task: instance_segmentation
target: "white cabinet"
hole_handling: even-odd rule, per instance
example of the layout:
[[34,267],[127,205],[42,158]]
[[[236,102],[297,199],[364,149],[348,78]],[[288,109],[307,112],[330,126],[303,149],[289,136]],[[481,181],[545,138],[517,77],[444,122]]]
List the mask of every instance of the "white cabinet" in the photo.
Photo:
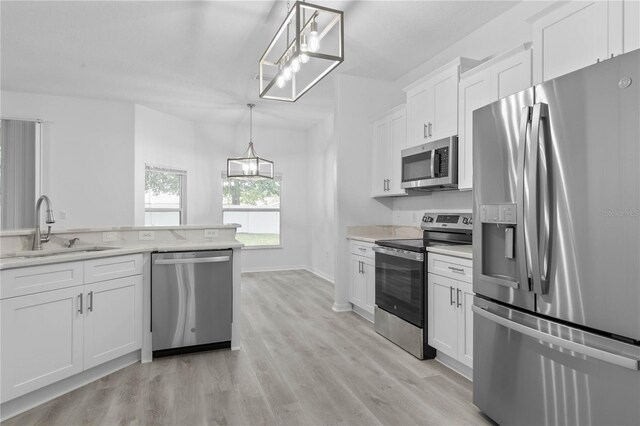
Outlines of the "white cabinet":
[[131,352],[141,347],[142,331],[142,275],[127,277],[85,285],[86,309],[84,320],[84,369],[90,368]]
[[[129,255],[91,260],[3,270],[2,275],[3,286],[7,283],[7,291],[2,293],[0,303],[1,313],[0,336],[1,358],[1,403],[15,398],[141,348],[142,336],[142,255]],[[95,271],[105,271],[104,277],[120,277],[102,281],[92,282],[101,274]]]
[[458,161],[458,189],[472,189],[473,183],[473,111],[481,107],[532,86],[532,63],[531,44],[524,44],[510,51],[500,55],[461,75],[459,87],[459,116]]
[[78,286],[1,300],[1,368],[2,374],[1,383],[2,403],[9,400],[83,371],[83,316],[80,310],[83,291],[82,286]]
[[533,23],[534,37],[534,82],[537,84],[606,59],[613,55],[625,53],[640,47],[638,27],[640,23],[639,10],[636,0],[615,0],[611,1],[573,1],[553,10],[541,17]]
[[374,244],[352,241],[351,246],[350,262],[351,276],[349,287],[349,302],[361,309],[365,312],[373,315],[375,302],[375,267],[374,254],[372,248]]
[[376,197],[399,196],[406,195],[406,191],[401,188],[401,152],[406,146],[406,119],[405,106],[401,105],[383,116],[374,122],[373,127],[373,147],[372,151],[373,155],[372,168],[372,196]]
[[471,260],[436,254],[428,253],[428,342],[432,347],[467,366],[473,368],[473,317],[471,308],[473,304],[473,294],[471,279]]
[[466,71],[480,62],[465,58],[458,58],[431,74],[405,88],[407,103],[407,147],[417,146],[423,143],[457,135],[458,131],[458,85],[460,73]]

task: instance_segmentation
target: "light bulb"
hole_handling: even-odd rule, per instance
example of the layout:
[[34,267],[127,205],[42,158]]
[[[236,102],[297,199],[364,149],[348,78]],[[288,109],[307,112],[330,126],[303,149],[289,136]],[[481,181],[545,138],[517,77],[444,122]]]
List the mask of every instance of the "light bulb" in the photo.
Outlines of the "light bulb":
[[297,56],[293,58],[290,65],[291,70],[293,73],[297,73],[300,69],[300,61],[298,56]]
[[307,53],[308,51],[307,37],[305,33],[301,36],[300,49],[300,55],[298,56],[300,63],[304,64],[309,62],[309,57]]
[[317,24],[315,20],[315,18],[310,25],[309,44],[309,50],[312,52],[317,52],[319,49],[320,45],[317,28]]
[[284,87],[286,83],[285,79],[283,75],[279,75],[277,78],[276,83],[277,87],[280,88],[284,88]]
[[292,78],[293,73],[292,72],[291,68],[289,66],[285,66],[283,70],[283,76],[286,81],[290,81]]

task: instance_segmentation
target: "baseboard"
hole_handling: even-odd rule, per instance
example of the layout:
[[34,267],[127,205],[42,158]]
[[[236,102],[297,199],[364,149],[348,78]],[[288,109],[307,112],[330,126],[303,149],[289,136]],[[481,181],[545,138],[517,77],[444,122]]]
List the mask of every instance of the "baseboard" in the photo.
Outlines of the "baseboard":
[[435,359],[443,365],[461,375],[471,381],[473,381],[473,369],[465,365],[453,358],[438,351]]
[[307,270],[307,267],[303,265],[296,266],[283,266],[269,267],[247,268],[243,268],[240,273],[268,272],[286,271],[299,270]]
[[323,279],[333,285],[335,285],[334,278],[328,275],[307,266],[306,270],[311,273]]
[[5,402],[0,405],[0,421],[2,422],[8,419],[49,401],[101,378],[121,369],[138,362],[141,360],[141,352],[139,350],[128,354],[72,376],[11,400]]
[[348,312],[352,311],[352,304],[350,303],[334,303],[332,310],[336,312]]
[[356,305],[352,305],[353,307],[352,311],[368,321],[372,323],[374,323],[374,315],[370,313]]

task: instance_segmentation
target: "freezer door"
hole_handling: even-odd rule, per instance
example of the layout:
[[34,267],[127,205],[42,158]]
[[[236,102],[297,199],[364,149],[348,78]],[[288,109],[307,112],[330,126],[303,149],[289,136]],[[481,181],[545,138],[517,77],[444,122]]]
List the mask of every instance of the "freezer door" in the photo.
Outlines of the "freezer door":
[[473,402],[498,424],[565,425],[640,425],[640,347],[613,340],[572,328],[480,299],[474,298],[474,365]]
[[536,107],[541,116],[532,117],[532,139],[538,139],[539,153],[537,184],[533,191],[538,196],[537,211],[537,249],[532,250],[533,257],[531,274],[537,296],[537,311],[545,315],[640,341],[640,49],[536,86]]
[[473,199],[474,222],[473,227],[473,278],[474,293],[534,311],[534,296],[529,287],[524,249],[524,218],[522,214],[525,183],[525,167],[524,160],[527,156],[527,143],[531,129],[531,114],[534,98],[534,88],[523,91],[476,110],[473,114],[473,180],[474,184]]

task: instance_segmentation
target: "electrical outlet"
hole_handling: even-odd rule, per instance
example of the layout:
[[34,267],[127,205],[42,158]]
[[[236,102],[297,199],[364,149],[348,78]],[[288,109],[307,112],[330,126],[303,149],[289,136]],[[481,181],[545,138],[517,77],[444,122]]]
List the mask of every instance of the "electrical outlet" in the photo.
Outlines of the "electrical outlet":
[[139,231],[139,240],[142,241],[151,241],[155,240],[155,232],[153,231]]
[[103,242],[110,242],[117,241],[118,237],[118,233],[114,231],[110,231],[112,232],[103,232],[102,235]]
[[216,229],[205,229],[204,232],[204,237],[205,239],[212,238],[217,238],[218,236],[218,230]]

